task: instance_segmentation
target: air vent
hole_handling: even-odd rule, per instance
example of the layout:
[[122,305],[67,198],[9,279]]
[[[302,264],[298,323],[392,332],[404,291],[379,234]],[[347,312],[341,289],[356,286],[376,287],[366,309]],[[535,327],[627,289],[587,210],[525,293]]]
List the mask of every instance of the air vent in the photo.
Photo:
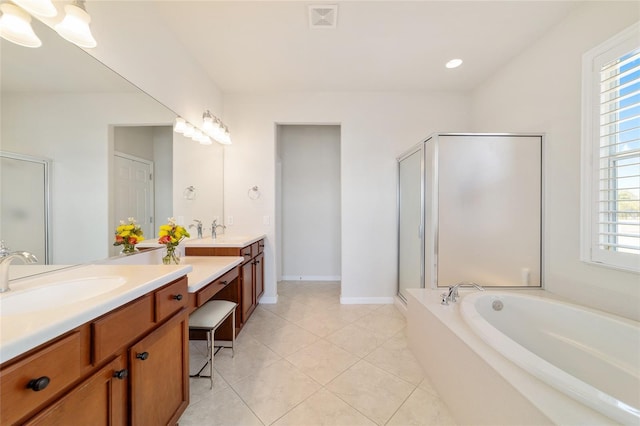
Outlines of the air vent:
[[331,29],[336,28],[337,23],[338,5],[311,5],[309,8],[309,26],[313,29]]

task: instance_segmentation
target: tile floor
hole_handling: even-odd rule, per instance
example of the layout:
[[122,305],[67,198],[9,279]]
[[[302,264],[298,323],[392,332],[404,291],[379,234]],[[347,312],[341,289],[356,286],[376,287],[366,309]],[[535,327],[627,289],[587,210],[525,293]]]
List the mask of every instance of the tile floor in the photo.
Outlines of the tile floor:
[[[236,340],[236,355],[232,358],[230,349],[223,349],[215,356],[214,389],[209,391],[209,379],[191,379],[191,403],[179,422],[180,426],[197,425],[291,425],[300,426],[323,425],[455,425],[448,410],[424,376],[421,368],[407,347],[405,317],[392,305],[341,305],[339,301],[340,283],[279,282],[277,304],[258,306]],[[199,369],[206,353],[204,342],[190,342],[192,373]]]

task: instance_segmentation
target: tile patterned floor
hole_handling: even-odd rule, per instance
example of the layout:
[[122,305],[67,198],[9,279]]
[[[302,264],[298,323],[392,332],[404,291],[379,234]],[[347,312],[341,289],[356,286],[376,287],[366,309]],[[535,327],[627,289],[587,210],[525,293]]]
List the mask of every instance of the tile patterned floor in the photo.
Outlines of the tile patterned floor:
[[[455,425],[448,410],[424,376],[421,368],[407,347],[405,318],[393,305],[341,305],[339,301],[340,283],[302,282],[280,282],[278,289],[279,299],[278,304],[258,306],[236,341],[236,355],[232,359],[230,349],[223,349],[215,356],[214,389],[210,391],[208,379],[191,379],[191,403],[179,422],[180,426],[199,425],[270,425],[279,426],[346,425]],[[190,342],[192,372],[198,371],[207,349],[199,342]]]

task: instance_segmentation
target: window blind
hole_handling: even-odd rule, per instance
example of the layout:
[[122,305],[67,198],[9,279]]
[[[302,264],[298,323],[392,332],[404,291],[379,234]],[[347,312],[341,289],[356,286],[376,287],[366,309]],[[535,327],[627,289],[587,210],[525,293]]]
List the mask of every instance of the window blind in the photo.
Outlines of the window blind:
[[597,225],[597,248],[606,251],[640,255],[640,48],[633,51],[603,65],[599,71],[599,176]]

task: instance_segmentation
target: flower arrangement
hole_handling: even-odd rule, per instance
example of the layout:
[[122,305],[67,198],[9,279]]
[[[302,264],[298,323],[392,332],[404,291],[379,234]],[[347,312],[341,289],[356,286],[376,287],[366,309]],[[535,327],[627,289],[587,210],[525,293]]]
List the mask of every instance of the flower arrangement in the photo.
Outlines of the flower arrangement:
[[115,235],[115,240],[113,244],[115,246],[123,245],[122,253],[126,254],[133,253],[136,251],[135,245],[144,240],[143,232],[140,226],[133,217],[128,218],[128,223],[122,220],[120,221],[120,225],[116,228]]
[[159,227],[159,236],[158,243],[163,244],[166,246],[167,253],[162,258],[164,264],[169,264],[172,262],[176,264],[180,262],[179,256],[176,252],[176,248],[184,238],[190,237],[190,235],[186,229],[182,225],[177,225],[174,218],[169,218],[168,223]]

